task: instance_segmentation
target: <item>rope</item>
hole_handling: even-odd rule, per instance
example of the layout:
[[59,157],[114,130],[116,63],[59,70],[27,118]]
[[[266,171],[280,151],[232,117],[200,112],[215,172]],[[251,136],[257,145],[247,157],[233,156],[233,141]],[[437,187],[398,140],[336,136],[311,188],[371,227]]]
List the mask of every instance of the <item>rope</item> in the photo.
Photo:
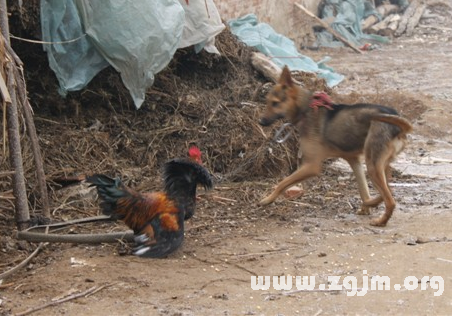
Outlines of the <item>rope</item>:
[[22,41],[37,44],[50,44],[48,45],[55,44],[65,44],[75,42],[86,36],[88,34],[84,34],[74,39],[68,40],[67,41],[53,42],[40,41],[36,40],[27,39],[15,36],[11,34],[10,33],[10,38],[11,38]]

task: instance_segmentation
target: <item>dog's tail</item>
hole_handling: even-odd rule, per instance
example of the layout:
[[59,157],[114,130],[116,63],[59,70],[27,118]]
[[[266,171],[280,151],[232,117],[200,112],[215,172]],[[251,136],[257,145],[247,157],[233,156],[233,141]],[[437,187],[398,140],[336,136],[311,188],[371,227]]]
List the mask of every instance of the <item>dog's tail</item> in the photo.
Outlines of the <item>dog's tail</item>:
[[372,115],[372,120],[374,120],[391,124],[398,126],[402,131],[404,133],[408,133],[412,131],[412,126],[410,122],[404,118],[397,115],[385,114],[377,114],[373,116]]

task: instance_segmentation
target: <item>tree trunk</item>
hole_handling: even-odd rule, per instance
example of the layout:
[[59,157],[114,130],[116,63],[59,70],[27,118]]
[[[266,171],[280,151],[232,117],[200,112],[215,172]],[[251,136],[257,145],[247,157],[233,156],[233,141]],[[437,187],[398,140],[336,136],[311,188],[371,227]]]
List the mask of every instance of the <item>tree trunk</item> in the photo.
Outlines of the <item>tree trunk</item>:
[[[22,230],[28,227],[29,218],[29,210],[24,176],[22,152],[20,140],[16,90],[13,67],[14,67],[13,61],[10,60],[6,62],[6,82],[11,101],[4,100],[6,107],[6,113],[8,132],[8,137],[9,153],[11,165],[15,172],[12,178],[13,190],[15,198],[15,217],[18,229]],[[0,26],[3,37],[0,41],[0,45],[5,46],[3,40],[9,43],[9,30],[7,10],[6,0],[0,0]],[[3,61],[6,61],[5,56],[2,56]]]
[[28,202],[24,177],[22,151],[20,141],[19,124],[17,106],[17,102],[13,72],[13,64],[9,61],[6,66],[7,72],[7,84],[11,99],[11,103],[7,103],[6,111],[7,115],[8,137],[9,153],[11,165],[15,172],[12,179],[13,191],[15,198],[15,218],[18,229],[21,230],[28,228],[29,214]]

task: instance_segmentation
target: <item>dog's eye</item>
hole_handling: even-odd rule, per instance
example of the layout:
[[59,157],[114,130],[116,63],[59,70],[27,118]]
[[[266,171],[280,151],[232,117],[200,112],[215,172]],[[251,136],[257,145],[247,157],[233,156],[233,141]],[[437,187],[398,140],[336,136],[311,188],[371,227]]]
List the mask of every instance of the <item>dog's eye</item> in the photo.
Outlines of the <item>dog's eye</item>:
[[276,107],[278,107],[279,103],[278,101],[271,101],[271,106],[275,108]]

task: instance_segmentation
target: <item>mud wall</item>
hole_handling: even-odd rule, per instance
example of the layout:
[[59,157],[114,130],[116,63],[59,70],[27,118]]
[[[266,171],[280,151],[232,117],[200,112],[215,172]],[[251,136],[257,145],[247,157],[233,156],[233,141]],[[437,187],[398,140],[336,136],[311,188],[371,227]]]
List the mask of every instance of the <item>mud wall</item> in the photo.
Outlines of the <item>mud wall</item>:
[[303,44],[307,45],[313,40],[312,27],[304,14],[295,6],[295,2],[302,4],[313,13],[317,14],[318,3],[322,0],[289,0],[285,1],[275,0],[214,0],[222,17],[225,21],[251,13],[256,14],[260,22],[265,22],[270,24],[277,32],[285,35],[294,40],[298,45]]

